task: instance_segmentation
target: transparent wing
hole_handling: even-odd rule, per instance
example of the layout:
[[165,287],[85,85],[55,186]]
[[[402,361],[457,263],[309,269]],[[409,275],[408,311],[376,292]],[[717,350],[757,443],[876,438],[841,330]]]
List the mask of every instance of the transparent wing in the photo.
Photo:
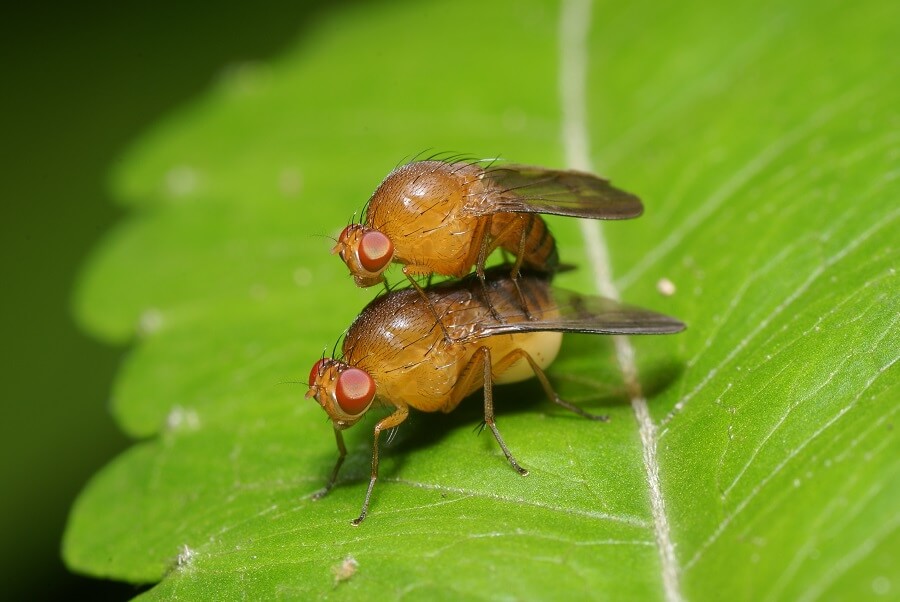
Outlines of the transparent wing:
[[[629,306],[604,297],[581,294],[551,286],[548,277],[538,274],[522,273],[518,282],[531,316],[526,314],[514,282],[509,278],[509,266],[499,266],[486,271],[486,299],[480,283],[473,274],[452,287],[456,291],[467,290],[470,301],[464,309],[455,311],[450,325],[451,335],[461,341],[503,334],[539,331],[553,331],[619,335],[658,334],[673,334],[685,329],[684,323],[674,318],[645,309]],[[493,307],[500,319],[491,313],[488,301]]]
[[555,170],[523,165],[509,164],[487,168],[485,172],[486,183],[494,190],[491,201],[475,209],[475,214],[496,211],[539,213],[598,219],[624,219],[638,217],[644,210],[639,198],[632,194],[613,187],[610,182],[592,174],[569,170]]

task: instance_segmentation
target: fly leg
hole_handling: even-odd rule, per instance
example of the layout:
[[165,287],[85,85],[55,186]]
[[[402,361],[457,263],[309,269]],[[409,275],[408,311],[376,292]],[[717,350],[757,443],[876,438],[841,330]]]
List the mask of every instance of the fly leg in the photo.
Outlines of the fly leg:
[[329,493],[336,483],[338,473],[344,461],[347,454],[346,449],[341,431],[335,428],[334,431],[338,449],[339,451],[339,455],[328,482],[324,488],[313,494],[312,499],[316,500],[320,499]]
[[359,517],[350,522],[354,526],[358,526],[365,518],[367,514],[371,496],[378,474],[378,449],[380,434],[382,430],[394,428],[406,420],[408,413],[407,405],[397,406],[396,411],[378,422],[374,428],[374,436],[371,475],[370,480],[361,511]]
[[441,411],[448,412],[453,410],[479,380],[483,381],[484,391],[484,422],[491,430],[507,459],[512,466],[520,475],[524,476],[528,475],[528,470],[522,467],[511,454],[495,423],[492,394],[492,373],[490,348],[482,346],[478,349],[464,368],[451,395],[451,399]]
[[442,331],[444,336],[445,342],[449,344],[453,342],[446,327],[434,306],[428,298],[423,288],[416,282],[407,266],[404,266],[403,270],[402,270],[415,289],[426,303],[428,307]]
[[534,216],[526,214],[525,218],[529,220],[527,226],[522,228],[522,232],[520,238],[515,262],[511,271],[510,277],[514,284],[520,301],[521,306],[527,318],[532,322],[536,319],[530,311],[524,295],[520,287],[518,279],[525,253],[525,248],[527,239],[531,232],[534,222]]
[[[521,234],[519,238],[517,251],[510,275],[517,292],[522,310],[529,320],[536,319],[530,311],[518,281],[519,275],[524,259],[527,240],[533,228],[535,216],[527,214],[525,215],[518,215],[507,223],[500,232],[493,236],[489,243],[487,234],[490,230],[491,222],[487,223],[486,232],[482,240],[481,251],[478,256],[476,271],[481,281],[486,303],[490,309],[494,318],[501,322],[506,322],[497,313],[488,295],[484,274],[484,264],[487,257],[502,243],[503,239],[514,232],[521,225]],[[527,224],[523,224],[521,220],[527,220]]]
[[496,247],[497,238],[490,235],[492,224],[492,216],[488,215],[486,218],[476,263],[476,273],[481,284],[484,300],[490,311],[493,318],[500,323],[506,322],[499,314],[491,302],[485,279],[485,263],[487,258]]
[[577,406],[560,398],[558,394],[553,389],[546,375],[534,359],[523,349],[516,349],[502,358],[495,367],[495,372],[499,374],[515,364],[519,359],[523,358],[528,362],[549,398],[555,403],[560,406],[579,415],[591,420],[606,422],[610,418],[606,415],[599,415],[588,412]]

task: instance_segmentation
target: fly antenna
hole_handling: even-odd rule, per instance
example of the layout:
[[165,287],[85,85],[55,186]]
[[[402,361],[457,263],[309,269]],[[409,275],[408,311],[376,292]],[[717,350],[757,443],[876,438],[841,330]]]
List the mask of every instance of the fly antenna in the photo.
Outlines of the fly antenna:
[[316,238],[326,238],[331,240],[336,243],[338,242],[338,239],[330,235],[326,234],[312,234],[308,236],[310,236]]

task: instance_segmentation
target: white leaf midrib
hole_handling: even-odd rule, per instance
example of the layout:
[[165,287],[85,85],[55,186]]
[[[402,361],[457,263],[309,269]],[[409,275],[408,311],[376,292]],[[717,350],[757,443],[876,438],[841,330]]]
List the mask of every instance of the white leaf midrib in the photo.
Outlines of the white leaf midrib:
[[[571,168],[592,172],[586,114],[586,100],[587,42],[591,13],[591,0],[562,0],[558,34],[560,42],[560,71],[559,87],[562,110],[562,136],[567,165]],[[617,336],[614,340],[616,353],[639,429],[661,571],[661,579],[665,596],[669,602],[682,601],[677,563],[659,477],[659,465],[657,455],[657,428],[652,420],[638,378],[633,347],[627,337]],[[581,220],[581,230],[596,286],[600,294],[615,299],[620,297],[612,278],[611,265],[601,226],[593,221]]]

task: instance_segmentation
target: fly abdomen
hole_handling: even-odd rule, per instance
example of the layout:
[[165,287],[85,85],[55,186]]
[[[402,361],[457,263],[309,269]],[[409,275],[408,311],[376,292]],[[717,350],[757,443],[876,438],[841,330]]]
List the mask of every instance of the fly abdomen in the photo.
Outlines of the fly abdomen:
[[508,214],[512,220],[508,227],[511,235],[503,237],[502,247],[517,257],[521,248],[523,266],[547,272],[554,272],[559,265],[559,258],[555,240],[543,218],[539,214],[529,213]]

